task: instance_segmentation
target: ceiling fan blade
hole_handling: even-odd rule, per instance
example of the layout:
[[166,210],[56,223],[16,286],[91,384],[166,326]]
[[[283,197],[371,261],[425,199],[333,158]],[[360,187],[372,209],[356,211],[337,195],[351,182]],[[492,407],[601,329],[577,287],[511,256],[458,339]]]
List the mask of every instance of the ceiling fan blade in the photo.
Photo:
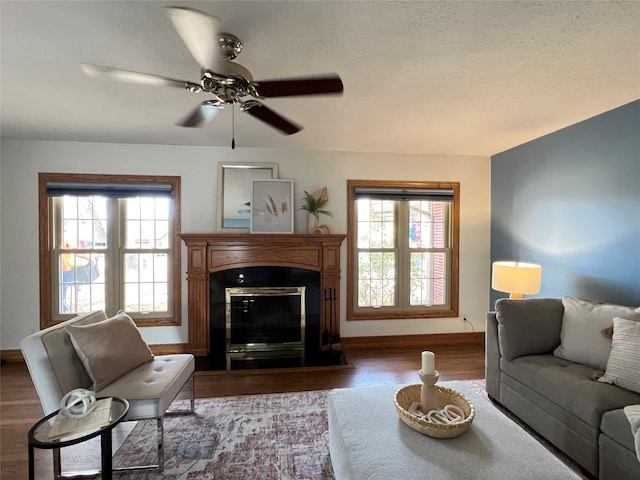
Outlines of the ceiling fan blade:
[[198,127],[212,120],[218,113],[219,107],[212,105],[207,102],[203,102],[186,117],[176,124],[179,126],[188,127]]
[[259,94],[264,97],[273,97],[322,94],[343,93],[343,83],[338,75],[328,75],[324,76],[299,78],[277,80],[261,81],[257,82],[256,88]]
[[303,128],[291,122],[274,111],[257,101],[251,101],[249,102],[245,102],[242,106],[242,110],[287,135],[295,134]]
[[220,60],[218,43],[219,41],[219,22],[218,18],[191,8],[183,7],[167,7],[170,18],[177,32],[185,44],[187,48],[203,70],[215,72]]
[[197,91],[201,90],[200,85],[190,82],[161,76],[157,75],[149,74],[112,67],[107,66],[84,63],[80,66],[86,74],[93,77],[101,77],[121,81],[149,86],[168,86],[172,87],[185,88],[191,91]]

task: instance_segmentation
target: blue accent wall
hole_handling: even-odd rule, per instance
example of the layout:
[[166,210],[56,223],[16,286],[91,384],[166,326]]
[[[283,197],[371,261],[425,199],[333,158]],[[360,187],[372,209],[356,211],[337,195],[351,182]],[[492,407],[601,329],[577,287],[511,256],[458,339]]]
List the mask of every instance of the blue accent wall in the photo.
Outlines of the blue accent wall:
[[[534,296],[560,298],[566,295],[633,306],[640,306],[640,100],[639,100],[493,156],[491,163],[492,198],[491,231],[491,261],[513,260],[542,264],[542,281],[540,293]],[[491,309],[497,299],[508,295],[491,290]]]

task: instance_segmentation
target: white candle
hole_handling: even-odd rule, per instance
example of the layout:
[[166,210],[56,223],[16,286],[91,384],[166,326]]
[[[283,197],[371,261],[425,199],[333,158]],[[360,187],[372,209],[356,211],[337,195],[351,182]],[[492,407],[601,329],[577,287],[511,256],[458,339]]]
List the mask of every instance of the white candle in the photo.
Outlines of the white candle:
[[422,354],[422,371],[421,369],[423,375],[435,375],[435,356],[433,352],[429,351],[423,351]]

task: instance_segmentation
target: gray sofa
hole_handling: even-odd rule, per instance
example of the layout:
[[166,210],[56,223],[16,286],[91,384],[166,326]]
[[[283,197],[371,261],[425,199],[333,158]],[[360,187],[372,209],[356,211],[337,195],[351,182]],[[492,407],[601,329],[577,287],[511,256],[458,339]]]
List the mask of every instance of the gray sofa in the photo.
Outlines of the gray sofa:
[[[605,480],[640,479],[640,466],[629,421],[623,410],[624,406],[640,404],[640,394],[616,385],[593,380],[603,373],[600,369],[565,359],[560,344],[569,346],[568,315],[565,311],[566,299],[536,299],[516,300],[503,299],[496,301],[496,310],[487,314],[486,335],[486,383],[489,396],[562,451],[592,476]],[[640,319],[640,310],[621,306],[625,318],[636,321]],[[602,345],[602,339],[593,338],[595,346],[585,345],[584,355],[594,355]],[[604,359],[608,374],[610,365]],[[580,328],[580,334],[588,329]]]

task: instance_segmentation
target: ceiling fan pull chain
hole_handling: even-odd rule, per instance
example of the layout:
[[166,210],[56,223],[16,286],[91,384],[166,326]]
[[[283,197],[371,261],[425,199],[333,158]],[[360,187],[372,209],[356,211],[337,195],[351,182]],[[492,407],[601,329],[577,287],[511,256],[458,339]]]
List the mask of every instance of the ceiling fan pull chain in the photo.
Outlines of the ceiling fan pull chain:
[[232,107],[232,137],[231,148],[234,149],[235,149],[235,104],[233,104]]

